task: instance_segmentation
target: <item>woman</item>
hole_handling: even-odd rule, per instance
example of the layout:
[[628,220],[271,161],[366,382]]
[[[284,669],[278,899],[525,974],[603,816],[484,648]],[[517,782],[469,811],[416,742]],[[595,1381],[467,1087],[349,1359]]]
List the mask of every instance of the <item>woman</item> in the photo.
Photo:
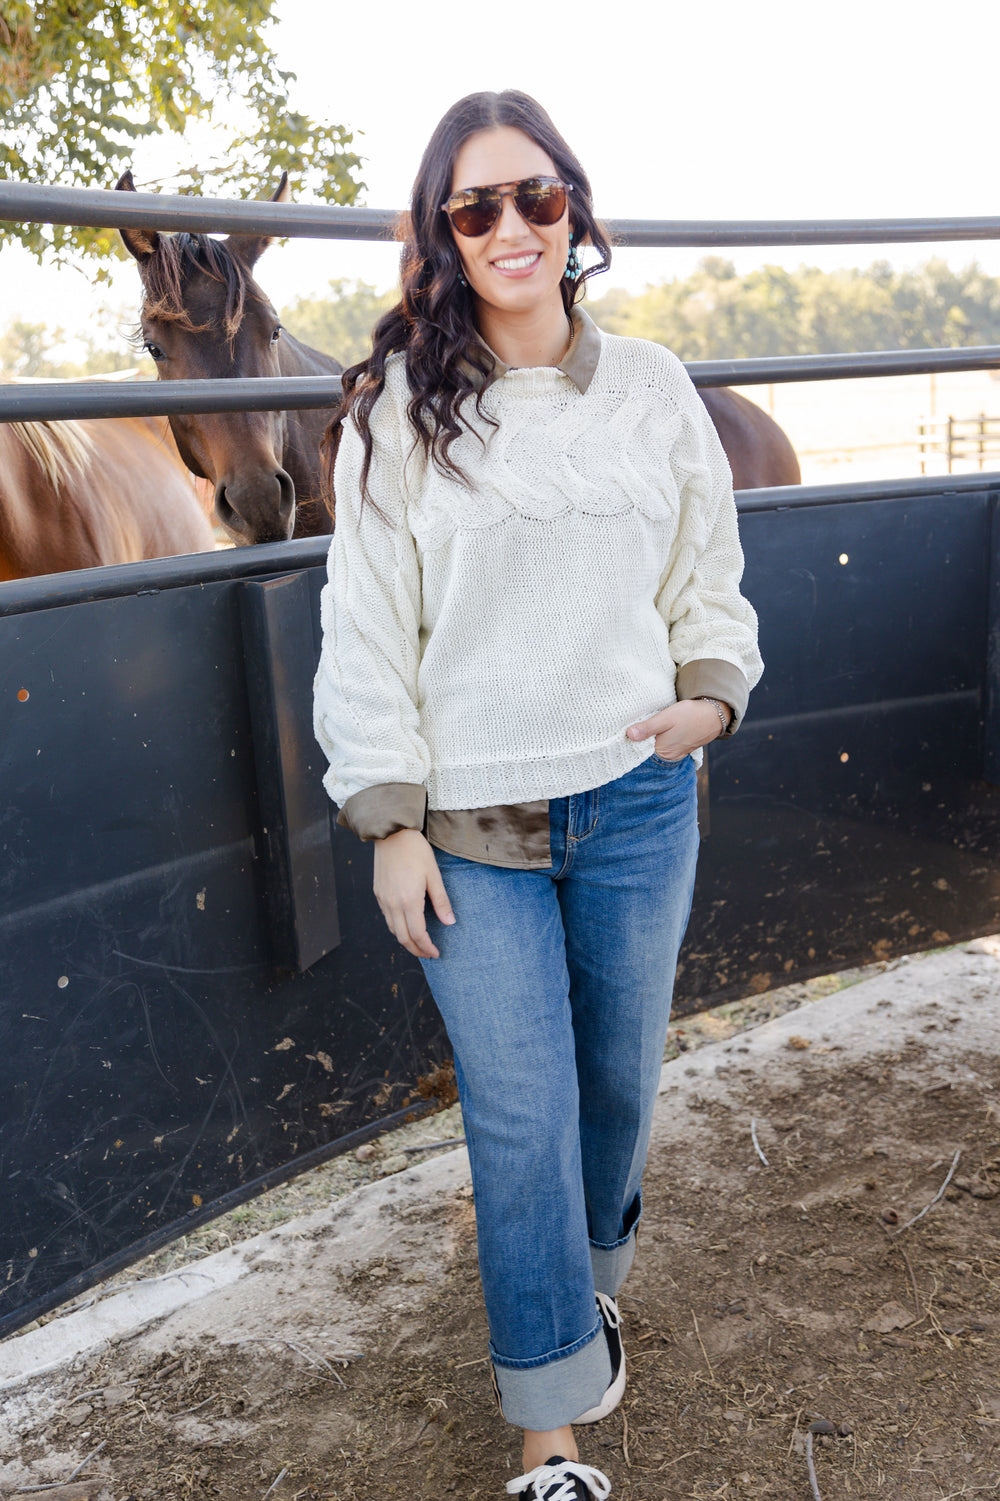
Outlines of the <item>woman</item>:
[[[604,1501],[611,1483],[579,1458],[572,1424],[598,1421],[620,1401],[626,1374],[615,1298],[634,1255],[643,1168],[665,1040],[676,959],[688,915],[696,860],[695,763],[704,744],[735,729],[760,670],[754,613],[738,592],[742,564],[728,464],[705,411],[677,358],[649,342],[602,335],[576,305],[588,277],[611,261],[583,170],[538,103],[512,91],[465,97],[443,117],[422,157],[404,235],[401,302],[375,327],[373,355],[344,375],[344,400],[332,426],[337,522],[323,603],[324,644],[316,684],[316,731],[332,766],[325,782],[346,826],[375,844],[375,894],[392,933],[421,961],[453,1044],[476,1197],[478,1244],[496,1392],[506,1419],[524,1429],[524,1471],[506,1490],[534,1501]],[[595,250],[599,264],[581,270],[579,245]]]

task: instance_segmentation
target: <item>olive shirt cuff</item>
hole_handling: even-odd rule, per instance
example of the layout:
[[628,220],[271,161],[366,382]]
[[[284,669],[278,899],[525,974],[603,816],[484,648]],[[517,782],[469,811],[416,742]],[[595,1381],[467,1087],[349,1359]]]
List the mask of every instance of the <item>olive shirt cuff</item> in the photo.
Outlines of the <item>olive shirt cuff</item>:
[[[547,801],[500,810],[505,815],[513,815],[508,824],[496,820],[497,809],[436,815],[432,842],[468,858],[486,859],[483,853],[470,854],[469,835],[474,832],[473,844],[478,852],[481,839],[496,846],[490,852],[493,861],[505,865],[530,859],[532,868],[550,860],[540,841],[547,838]],[[389,783],[365,788],[350,796],[340,809],[337,822],[365,841],[379,840],[406,828],[425,832],[428,823],[427,792],[422,785]],[[734,734],[746,711],[750,688],[741,670],[723,659],[704,658],[682,665],[676,675],[677,699],[708,697],[723,701],[733,712],[726,736]]]
[[348,798],[340,809],[337,820],[338,825],[347,828],[364,841],[380,840],[404,829],[423,831],[426,819],[427,803],[426,787],[414,784],[394,784],[388,783],[362,789]]
[[678,700],[706,697],[719,700],[729,707],[733,713],[725,736],[733,736],[746,712],[749,696],[749,685],[741,669],[722,659],[703,658],[686,663],[678,669],[676,677],[676,692]]

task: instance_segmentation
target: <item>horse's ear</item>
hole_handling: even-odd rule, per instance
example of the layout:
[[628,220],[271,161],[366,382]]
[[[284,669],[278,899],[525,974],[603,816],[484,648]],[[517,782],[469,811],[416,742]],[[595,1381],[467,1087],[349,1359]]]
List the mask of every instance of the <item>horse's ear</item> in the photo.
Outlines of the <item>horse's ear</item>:
[[[266,235],[240,235],[234,234],[229,236],[225,242],[230,250],[241,259],[248,268],[252,269],[261,255],[273,241],[274,237]],[[283,172],[277,190],[271,195],[270,202],[286,203],[291,201],[291,193],[287,171]]]
[[[127,249],[140,263],[146,260],[156,252],[159,242],[159,236],[157,230],[129,227],[122,227],[119,232]],[[116,191],[136,192],[131,171],[126,169],[116,184]]]

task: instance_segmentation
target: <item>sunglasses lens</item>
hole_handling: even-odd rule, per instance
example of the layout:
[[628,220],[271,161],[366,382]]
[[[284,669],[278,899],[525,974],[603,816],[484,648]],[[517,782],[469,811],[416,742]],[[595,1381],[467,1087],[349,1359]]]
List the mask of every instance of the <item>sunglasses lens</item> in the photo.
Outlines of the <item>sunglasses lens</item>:
[[499,218],[501,207],[501,196],[494,190],[488,189],[470,191],[464,195],[466,201],[450,209],[449,213],[456,230],[464,236],[477,237],[486,234]]
[[519,185],[514,196],[518,211],[528,222],[542,226],[548,226],[558,222],[566,209],[566,191],[562,184],[535,179],[527,179]]
[[566,211],[567,187],[557,180],[542,178],[528,178],[515,183],[494,187],[472,188],[456,194],[443,206],[456,230],[464,236],[477,237],[484,235],[495,225],[501,214],[503,195],[510,194],[513,198],[518,212],[529,223],[542,226],[554,225]]

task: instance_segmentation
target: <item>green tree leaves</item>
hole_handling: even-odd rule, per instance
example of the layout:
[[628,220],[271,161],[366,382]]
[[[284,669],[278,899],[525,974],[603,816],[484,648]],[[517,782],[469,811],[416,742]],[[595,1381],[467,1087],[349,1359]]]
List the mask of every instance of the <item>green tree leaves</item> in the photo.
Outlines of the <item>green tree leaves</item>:
[[[178,173],[172,190],[221,195],[252,192],[286,169],[296,192],[306,190],[327,202],[352,203],[362,185],[355,178],[361,161],[350,149],[353,135],[342,125],[314,121],[291,108],[288,89],[295,76],[280,69],[267,35],[276,0],[153,0],[149,2],[88,0],[6,0],[0,20],[0,175],[45,184],[109,187],[129,164],[138,141],[167,131],[182,136],[190,119],[211,119],[216,101],[225,101],[225,114],[240,122],[228,128],[216,161],[192,161]],[[0,240],[19,240],[40,259],[54,251],[85,250],[103,257],[118,254],[116,237],[102,230],[40,225],[0,226]]]
[[281,311],[281,318],[291,332],[303,342],[335,357],[347,368],[366,356],[371,351],[371,332],[379,317],[398,301],[398,290],[381,293],[365,282],[341,278],[330,281],[328,294],[321,297],[301,297]]
[[[155,370],[149,357],[134,348],[130,350],[118,330],[110,327],[110,320],[99,315],[97,323],[107,325],[97,333],[69,341],[61,328],[50,329],[46,324],[14,319],[0,333],[0,379],[74,379],[123,371],[129,368],[139,369],[145,379],[155,379]],[[67,357],[66,342],[76,347],[82,357],[75,359]]]
[[[821,271],[808,266],[791,273],[771,266],[739,278],[730,262],[709,257],[690,278],[648,287],[638,296],[616,288],[586,307],[598,323],[610,332],[637,335],[664,343],[685,359],[745,358],[763,355],[1000,344],[1000,278],[990,277],[974,264],[957,271],[938,259],[908,272],[897,272],[881,261],[864,270]],[[380,292],[366,282],[342,278],[331,281],[325,294],[298,298],[280,311],[282,320],[294,336],[351,366],[369,352],[373,325],[398,299],[398,290]],[[120,329],[121,317],[105,311],[86,340],[84,362],[71,363],[55,353],[64,335],[41,324],[13,322],[0,335],[0,375],[66,376],[120,369],[141,361]]]
[[957,271],[938,258],[910,271],[896,271],[883,260],[868,267],[826,271],[803,265],[794,272],[770,265],[737,277],[733,263],[715,255],[704,259],[690,277],[650,286],[635,297],[616,289],[587,307],[597,322],[610,332],[649,338],[667,345],[685,361],[887,349],[954,347],[1000,344],[1000,279],[987,276],[975,263]]

